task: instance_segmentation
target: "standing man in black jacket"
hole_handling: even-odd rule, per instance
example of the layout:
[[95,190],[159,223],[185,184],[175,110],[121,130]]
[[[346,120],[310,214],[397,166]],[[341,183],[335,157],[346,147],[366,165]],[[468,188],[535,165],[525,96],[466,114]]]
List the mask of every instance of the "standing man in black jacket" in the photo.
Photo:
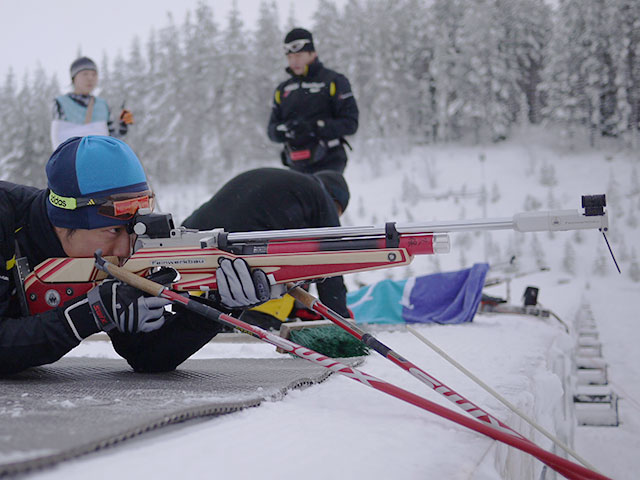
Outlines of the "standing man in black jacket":
[[[199,207],[183,222],[183,226],[200,230],[209,230],[215,228],[223,228],[228,232],[257,231],[340,226],[339,217],[347,207],[350,196],[347,184],[340,173],[328,170],[309,175],[280,168],[258,168],[240,174],[229,181],[210,199]],[[350,317],[346,302],[346,289],[342,276],[325,279],[317,284],[318,294],[322,302],[344,317]],[[260,323],[255,321],[257,315],[243,315],[242,320],[268,328],[279,327],[281,320],[262,318]],[[268,304],[257,308],[266,311]]]
[[325,68],[318,59],[311,32],[301,28],[294,28],[285,36],[284,47],[289,66],[286,71],[292,76],[277,87],[274,94],[273,107],[268,126],[268,135],[271,140],[278,143],[284,143],[284,149],[281,155],[283,164],[297,171],[311,173],[323,170],[334,170],[343,174],[347,161],[347,156],[344,148],[345,136],[355,134],[358,126],[358,108],[348,80],[345,76],[332,70]]
[[[109,278],[82,295],[47,293],[46,300],[51,309],[36,315],[26,312],[23,304],[33,300],[22,297],[16,263],[26,259],[31,268],[52,257],[90,257],[100,248],[105,256],[116,256],[121,264],[130,256],[135,238],[128,226],[139,208],[152,208],[154,197],[139,159],[123,141],[107,136],[72,137],[58,147],[47,163],[48,188],[43,190],[0,181],[0,374],[17,373],[27,368],[55,362],[87,337],[100,331],[107,332],[114,348],[138,372],[154,372],[172,370],[205,344],[221,330],[218,324],[183,309],[174,313],[164,310],[167,300],[146,296],[140,290]],[[216,271],[219,286],[226,279],[230,288],[224,292],[221,286],[217,307],[242,308],[259,303],[256,287],[259,280],[243,273],[248,273],[246,262],[226,260]]]

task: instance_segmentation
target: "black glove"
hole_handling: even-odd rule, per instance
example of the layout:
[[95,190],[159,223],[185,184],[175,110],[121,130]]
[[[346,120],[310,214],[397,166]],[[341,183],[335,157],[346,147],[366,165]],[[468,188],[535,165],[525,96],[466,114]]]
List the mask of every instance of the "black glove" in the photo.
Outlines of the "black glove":
[[124,333],[150,332],[158,329],[165,323],[164,307],[172,302],[163,298],[146,296],[141,290],[113,279],[107,279],[87,293],[87,298],[96,323],[100,329],[107,332],[115,328]]
[[295,146],[302,146],[310,142],[315,136],[316,138],[315,125],[305,120],[290,120],[285,125],[286,129],[285,136],[289,141],[289,142]]
[[265,272],[259,269],[255,269],[251,273],[248,265],[244,259],[238,258],[233,261],[227,258],[221,258],[219,262],[219,267],[216,271],[216,279],[221,303],[224,307],[231,308],[245,308],[255,306],[265,302],[271,298],[270,284]]

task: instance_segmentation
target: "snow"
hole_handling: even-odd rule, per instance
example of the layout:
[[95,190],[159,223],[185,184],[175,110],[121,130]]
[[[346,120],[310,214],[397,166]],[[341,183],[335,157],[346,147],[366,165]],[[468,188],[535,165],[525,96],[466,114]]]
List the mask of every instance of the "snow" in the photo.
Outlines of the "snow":
[[[601,234],[595,231],[536,234],[543,253],[534,253],[532,233],[452,234],[452,253],[442,256],[417,258],[410,267],[353,275],[347,278],[349,289],[384,278],[399,278],[461,268],[486,259],[494,266],[516,254],[519,271],[530,271],[543,262],[551,269],[512,279],[508,293],[505,284],[487,288],[485,293],[506,297],[518,305],[526,285],[540,287],[539,302],[571,326],[583,305],[591,308],[602,344],[612,389],[620,395],[620,427],[577,427],[565,390],[572,386],[571,366],[576,338],[575,330],[568,334],[556,319],[510,315],[477,315],[472,323],[460,325],[418,325],[417,330],[512,403],[574,449],[607,476],[618,479],[634,479],[640,464],[640,358],[637,305],[640,286],[629,275],[640,235],[625,218],[634,214],[640,198],[632,182],[639,159],[620,150],[571,150],[563,141],[533,130],[510,142],[485,146],[422,146],[404,154],[372,153],[362,146],[353,151],[346,175],[352,191],[352,200],[343,225],[380,224],[391,219],[399,222],[509,216],[524,210],[526,202],[537,201],[542,209],[579,209],[581,194],[608,193],[610,216],[610,241],[624,272],[618,276],[608,258],[601,273],[593,274],[598,256],[607,251]],[[211,477],[263,480],[295,476],[313,479],[340,478],[435,478],[484,480],[541,478],[542,463],[525,454],[344,377],[335,374],[325,382],[253,409],[204,421],[186,422],[31,476],[38,479],[84,479],[89,471],[93,479],[132,478],[173,479]],[[552,443],[403,328],[376,327],[371,330],[383,342],[451,388],[549,451]],[[372,353],[359,369],[458,411],[451,403],[376,353]],[[216,187],[199,185],[177,188],[156,185],[164,210],[172,211],[177,221],[189,214],[194,204],[206,200]],[[273,346],[253,341],[245,343],[209,343],[193,358],[280,358]],[[84,341],[69,356],[118,358],[107,341]],[[433,199],[437,193],[481,191],[483,183],[494,200],[484,204],[476,197]],[[238,172],[229,172],[218,183]]]

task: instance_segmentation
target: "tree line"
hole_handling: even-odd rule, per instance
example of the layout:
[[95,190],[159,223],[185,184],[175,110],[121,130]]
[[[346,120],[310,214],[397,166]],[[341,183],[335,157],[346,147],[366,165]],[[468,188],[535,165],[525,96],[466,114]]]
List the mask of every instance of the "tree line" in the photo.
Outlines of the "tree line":
[[[586,133],[593,146],[603,137],[611,137],[630,147],[640,146],[640,3],[636,0],[558,0],[553,7],[544,0],[351,0],[341,9],[331,0],[319,0],[312,25],[304,25],[312,31],[321,62],[349,77],[360,109],[360,126],[353,143],[364,153],[398,151],[415,144],[467,140],[482,142],[506,139],[518,125],[549,123],[569,134]],[[266,129],[274,89],[286,76],[282,40],[286,31],[297,24],[293,10],[282,27],[276,3],[263,0],[255,27],[247,29],[236,7],[223,19],[216,18],[214,10],[203,1],[178,24],[169,14],[165,25],[151,32],[146,39],[134,38],[127,54],[111,57],[107,51],[100,60],[100,92],[117,116],[122,104],[135,113],[136,122],[126,139],[154,177],[161,180],[201,180],[237,165],[277,165],[279,148],[267,140]],[[65,92],[56,79],[40,67],[20,80],[10,71],[0,89],[0,179],[37,185],[44,184],[44,163],[51,153],[49,130],[54,97]]]

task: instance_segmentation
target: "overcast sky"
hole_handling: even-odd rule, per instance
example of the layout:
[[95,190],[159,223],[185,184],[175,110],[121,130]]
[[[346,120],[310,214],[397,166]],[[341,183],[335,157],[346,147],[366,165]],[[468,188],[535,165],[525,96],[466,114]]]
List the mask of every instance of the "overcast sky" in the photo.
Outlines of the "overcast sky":
[[[157,29],[167,24],[167,12],[172,12],[176,24],[181,24],[188,10],[194,11],[199,0],[0,0],[0,83],[4,81],[6,74],[11,66],[20,81],[25,71],[33,72],[39,62],[49,74],[56,74],[62,87],[67,85],[69,67],[80,47],[83,54],[92,58],[99,64],[105,50],[112,61],[120,50],[126,56],[133,37],[137,34],[144,42],[152,27]],[[260,0],[236,0],[246,27],[254,28],[259,10]],[[311,16],[316,11],[317,0],[294,1],[296,17],[301,25],[311,27]],[[216,22],[224,26],[232,0],[205,0],[213,9]],[[292,0],[276,0],[282,26],[290,11]]]

